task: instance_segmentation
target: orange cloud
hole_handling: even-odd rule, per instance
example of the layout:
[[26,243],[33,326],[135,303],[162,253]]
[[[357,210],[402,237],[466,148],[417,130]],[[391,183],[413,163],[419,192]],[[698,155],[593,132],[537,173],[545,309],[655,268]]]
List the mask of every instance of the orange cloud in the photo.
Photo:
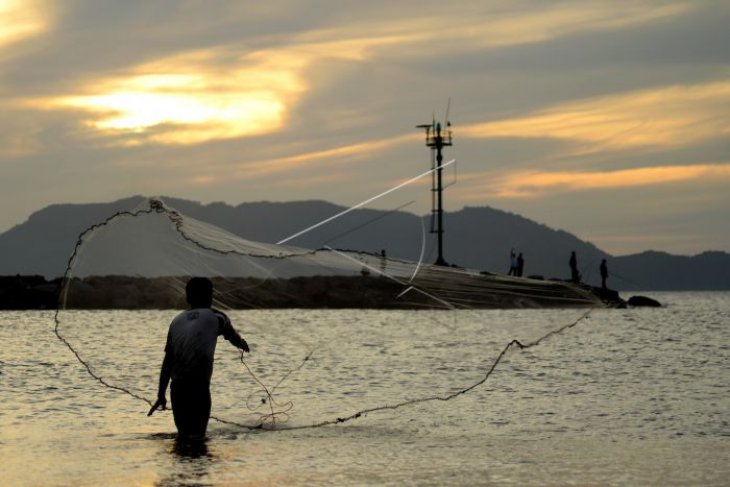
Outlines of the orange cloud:
[[[137,145],[150,142],[165,144],[196,144],[206,141],[268,134],[282,129],[299,100],[309,89],[311,83],[333,75],[322,62],[334,59],[365,63],[381,52],[433,55],[438,50],[459,49],[467,38],[471,46],[492,47],[540,41],[582,30],[611,29],[655,21],[679,15],[688,9],[687,4],[664,6],[630,4],[618,9],[603,2],[594,1],[575,5],[532,9],[528,12],[499,9],[476,17],[470,9],[456,7],[444,13],[446,17],[424,16],[398,20],[375,18],[341,27],[320,29],[293,35],[279,46],[257,51],[240,53],[228,46],[182,53],[141,65],[119,76],[92,81],[74,93],[31,102],[37,108],[76,108],[88,113],[87,125],[104,135],[119,136],[114,143]],[[312,76],[311,69],[316,64],[317,76]],[[443,30],[444,21],[452,27]]]
[[679,146],[714,137],[721,138],[730,135],[730,112],[726,109],[730,101],[730,80],[697,85],[667,87],[599,98],[567,104],[518,119],[484,123],[460,128],[459,135],[466,137],[533,137],[562,139],[574,142],[588,152],[609,149],[620,149],[645,146]]
[[149,142],[167,144],[193,144],[213,140],[260,135],[275,132],[283,127],[289,113],[308,88],[305,70],[322,58],[335,58],[359,61],[366,59],[372,48],[397,42],[401,38],[394,36],[365,38],[352,37],[335,41],[320,40],[238,55],[231,63],[229,50],[225,48],[202,50],[176,55],[139,66],[126,75],[94,81],[81,89],[79,94],[32,100],[26,103],[36,108],[78,108],[90,113],[89,126],[103,133],[126,136],[123,145],[134,145]]
[[316,163],[329,164],[334,159],[339,159],[352,156],[370,157],[376,152],[404,143],[410,143],[423,137],[419,134],[414,133],[378,140],[374,140],[317,151],[308,152],[295,155],[259,161],[252,164],[248,164],[238,172],[243,177],[260,177],[285,171],[290,170],[304,163]]
[[7,46],[24,39],[38,34],[42,32],[46,29],[48,22],[43,10],[37,1],[29,0],[0,0],[0,49]]
[[206,63],[215,53],[194,53],[189,56],[181,56],[141,66],[128,75],[112,79],[98,81],[82,89],[85,94],[58,97],[51,100],[36,101],[36,106],[68,107],[81,108],[91,114],[88,124],[102,133],[124,135],[127,143],[135,144],[149,142],[168,144],[192,144],[212,140],[265,134],[279,129],[284,123],[287,107],[304,89],[301,82],[288,72],[293,66],[251,56],[242,60],[239,66],[228,71]]
[[[316,151],[299,153],[295,155],[256,160],[252,162],[222,160],[217,160],[215,156],[201,160],[198,156],[188,159],[176,159],[162,163],[174,165],[174,173],[181,175],[181,183],[185,186],[211,186],[239,180],[250,181],[270,178],[266,181],[267,187],[295,188],[343,181],[351,177],[343,163],[345,159],[356,157],[371,157],[378,152],[403,143],[410,143],[422,139],[422,135],[415,133],[384,139],[374,140]],[[128,168],[148,165],[148,161],[144,160],[122,158],[114,162],[117,166]]]
[[491,8],[482,5],[475,13],[474,6],[455,4],[435,15],[419,15],[418,11],[397,15],[397,20],[384,20],[372,19],[338,28],[330,28],[306,33],[298,38],[301,43],[314,45],[318,42],[330,43],[332,39],[350,39],[340,44],[362,51],[363,39],[381,39],[376,45],[369,41],[364,44],[367,48],[397,44],[401,45],[408,44],[408,53],[434,54],[463,47],[462,42],[468,41],[470,47],[493,48],[540,42],[584,31],[613,30],[661,21],[685,14],[694,7],[690,2],[661,6],[636,2],[625,2],[618,9],[616,5],[600,1],[586,1],[578,3],[531,5],[528,10],[518,3],[512,10],[502,5]]
[[693,7],[688,3],[660,6],[635,2],[622,4],[618,9],[616,4],[594,1],[533,8],[526,12],[497,12],[481,24],[468,26],[464,29],[454,29],[454,35],[471,42],[475,41],[484,47],[496,47],[539,42],[584,31],[615,30],[658,21],[684,14]]
[[[489,185],[477,184],[463,194],[468,200],[483,200],[485,194],[495,197],[510,198],[536,197],[552,192],[558,192],[625,188],[665,184],[704,179],[721,180],[726,179],[730,180],[730,163],[649,167],[611,171],[581,172],[560,171],[554,172],[526,171],[511,172],[498,177],[489,177]],[[467,185],[476,182],[477,176],[469,176]],[[483,174],[478,179],[487,179]]]

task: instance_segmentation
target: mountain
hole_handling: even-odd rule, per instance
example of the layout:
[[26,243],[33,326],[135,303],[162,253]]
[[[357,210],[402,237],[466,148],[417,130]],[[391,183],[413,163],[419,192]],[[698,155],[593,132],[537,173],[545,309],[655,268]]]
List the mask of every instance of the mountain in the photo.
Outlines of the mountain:
[[668,254],[663,252],[648,251],[638,254],[619,257],[612,259],[610,265],[613,276],[611,284],[619,289],[628,290],[650,289],[655,290],[730,290],[730,253],[715,251],[709,251],[693,256],[680,256]]
[[0,235],[0,275],[12,275],[16,274],[27,275],[36,274],[51,277],[63,276],[68,259],[80,233],[91,225],[101,221],[118,211],[128,210],[135,207],[145,200],[138,196],[109,203],[79,204],[62,204],[52,205],[32,214],[27,221],[12,228]]
[[[520,216],[488,207],[469,207],[445,214],[444,257],[450,264],[505,274],[509,267],[509,251],[514,248],[525,256],[525,275],[569,278],[568,258],[571,251],[576,251],[584,281],[594,285],[600,282],[598,267],[602,258],[608,259],[610,273],[609,286],[621,290],[687,290],[730,289],[730,254],[723,252],[708,252],[695,256],[676,256],[659,252],[647,252],[629,256],[615,257],[565,231],[555,230]],[[0,275],[37,274],[52,277],[63,275],[69,257],[80,233],[85,229],[119,211],[131,210],[146,200],[137,196],[109,203],[51,205],[31,215],[28,220],[0,235]],[[308,248],[330,247],[375,252],[386,250],[388,256],[417,260],[423,255],[424,262],[433,262],[436,256],[435,235],[430,233],[430,216],[422,217],[406,212],[359,209],[319,226],[287,243]],[[166,203],[185,215],[220,227],[250,240],[275,243],[347,209],[324,201],[246,203],[236,206],[220,203],[203,204],[176,198],[163,198]]]

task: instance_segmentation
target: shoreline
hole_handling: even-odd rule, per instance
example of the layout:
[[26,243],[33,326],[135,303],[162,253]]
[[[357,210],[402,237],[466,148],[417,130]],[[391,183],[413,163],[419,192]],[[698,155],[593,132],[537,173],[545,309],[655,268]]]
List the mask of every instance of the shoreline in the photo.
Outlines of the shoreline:
[[[460,269],[429,267],[411,281],[401,282],[379,276],[366,275],[352,276],[315,276],[284,278],[213,278],[217,296],[226,296],[223,300],[228,307],[235,309],[503,309],[581,307],[625,307],[626,303],[617,292],[563,281],[518,278],[489,274],[473,274]],[[92,276],[72,279],[67,286],[64,309],[185,309],[184,287],[187,277],[162,277],[150,278],[119,276]],[[46,279],[42,276],[0,276],[0,310],[51,310],[59,308],[59,297],[63,278]]]

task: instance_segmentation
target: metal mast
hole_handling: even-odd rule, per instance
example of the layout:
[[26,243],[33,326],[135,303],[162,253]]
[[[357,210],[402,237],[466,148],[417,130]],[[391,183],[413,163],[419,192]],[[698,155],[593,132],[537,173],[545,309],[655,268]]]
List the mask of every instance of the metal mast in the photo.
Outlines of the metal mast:
[[442,129],[441,123],[434,120],[431,124],[424,124],[416,126],[425,129],[426,137],[426,145],[432,150],[432,169],[435,169],[432,181],[432,190],[433,194],[432,203],[432,224],[431,233],[436,233],[438,242],[438,257],[435,263],[437,265],[446,266],[448,265],[443,256],[443,235],[444,231],[443,222],[443,201],[442,164],[443,158],[442,153],[442,149],[448,146],[452,146],[452,135],[450,122],[446,119],[446,128]]

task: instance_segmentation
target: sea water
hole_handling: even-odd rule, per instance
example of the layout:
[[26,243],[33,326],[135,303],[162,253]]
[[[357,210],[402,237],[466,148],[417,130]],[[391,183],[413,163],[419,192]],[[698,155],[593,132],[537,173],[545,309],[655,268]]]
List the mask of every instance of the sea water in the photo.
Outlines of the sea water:
[[[10,486],[345,485],[730,485],[730,293],[651,293],[666,305],[659,309],[595,310],[575,325],[529,349],[509,352],[486,382],[448,401],[434,400],[371,413],[342,424],[294,430],[251,430],[211,420],[204,449],[189,450],[177,443],[169,410],[147,417],[148,403],[99,384],[54,334],[53,312],[0,312],[0,484]],[[253,346],[247,364],[266,384],[296,368],[280,387],[282,403],[294,397],[288,422],[278,426],[302,426],[356,412],[360,408],[455,392],[480,380],[511,338],[529,339],[579,319],[585,310],[395,311],[321,310],[235,311],[230,316]],[[62,323],[72,345],[99,373],[153,400],[167,325],[176,311],[71,311]],[[246,406],[257,386],[229,345],[220,340],[213,386],[214,416],[254,425],[258,418]],[[279,347],[259,345],[268,333],[282,337]],[[289,360],[313,351],[312,364]],[[297,330],[282,323],[303,323]]]

